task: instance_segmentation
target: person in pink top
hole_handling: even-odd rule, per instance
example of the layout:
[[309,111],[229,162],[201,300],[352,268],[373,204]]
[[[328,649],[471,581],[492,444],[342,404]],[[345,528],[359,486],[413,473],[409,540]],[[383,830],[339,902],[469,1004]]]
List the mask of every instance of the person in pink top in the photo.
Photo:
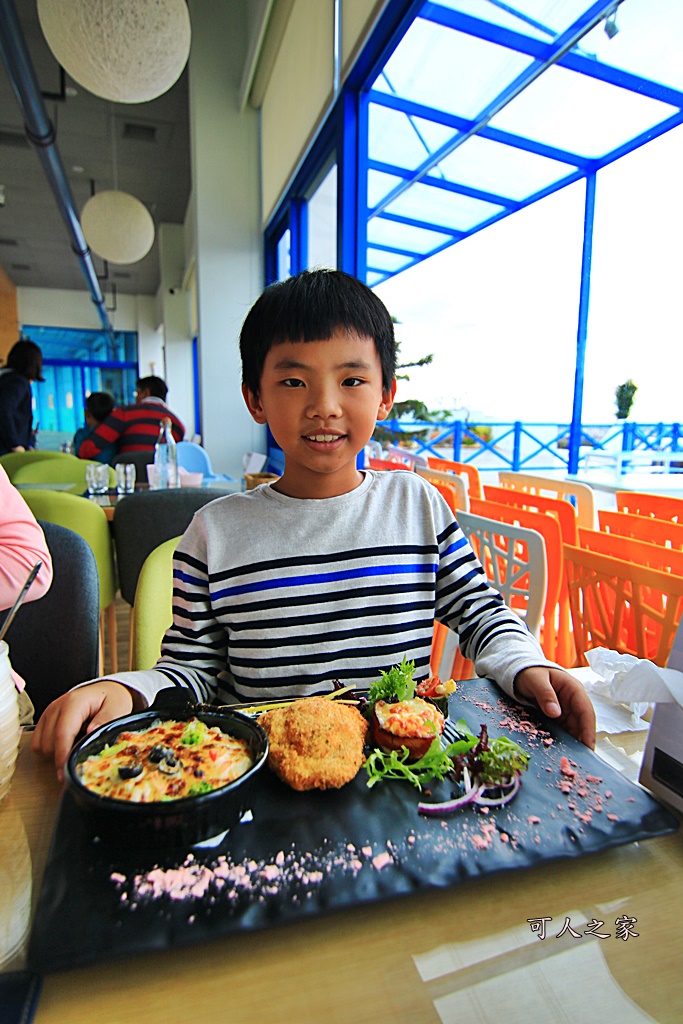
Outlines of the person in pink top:
[[[17,489],[11,483],[4,469],[0,464],[0,610],[11,608],[34,565],[39,559],[43,564],[26,596],[25,601],[37,600],[47,592],[51,584],[53,572],[51,558],[44,534],[28,506]],[[29,699],[25,693],[23,679],[13,672],[14,679],[20,694],[20,719],[24,725],[32,720],[33,709]]]

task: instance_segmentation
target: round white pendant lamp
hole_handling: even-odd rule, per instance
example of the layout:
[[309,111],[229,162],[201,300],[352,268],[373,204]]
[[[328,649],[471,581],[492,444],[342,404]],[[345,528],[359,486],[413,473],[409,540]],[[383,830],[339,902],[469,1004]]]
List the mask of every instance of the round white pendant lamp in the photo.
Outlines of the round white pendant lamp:
[[127,265],[140,261],[150,250],[154,241],[155,233],[153,220],[148,210],[138,199],[127,193],[116,190],[98,192],[88,200],[82,210],[81,223],[84,236],[91,250],[102,259],[117,264]]
[[38,0],[37,7],[41,27],[47,43],[55,57],[69,75],[89,92],[110,101],[124,103],[142,103],[162,95],[178,80],[189,58],[191,31],[186,0]]

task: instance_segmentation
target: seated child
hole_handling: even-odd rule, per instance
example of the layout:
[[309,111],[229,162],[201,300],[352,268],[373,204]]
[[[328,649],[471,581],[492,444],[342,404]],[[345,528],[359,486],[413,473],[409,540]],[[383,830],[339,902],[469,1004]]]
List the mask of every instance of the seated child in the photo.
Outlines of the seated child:
[[164,639],[160,659],[152,670],[121,673],[81,686],[58,698],[44,713],[33,736],[32,748],[54,757],[59,772],[84,721],[90,729],[150,704],[163,687],[184,687],[200,701],[240,702],[332,691],[334,679],[363,689],[404,657],[415,662],[417,679],[427,677],[434,618],[458,632],[462,649],[481,676],[491,677],[509,694],[535,704],[589,746],[594,744],[596,717],[582,683],[546,659],[537,641],[487,582],[484,572],[446,502],[431,484],[416,474],[358,470],[357,461],[378,421],[389,416],[395,391],[395,342],[391,317],[373,291],[343,272],[323,270],[301,274],[268,287],[247,315],[240,337],[244,400],[256,423],[268,424],[286,459],[282,477],[254,489],[214,500],[198,512],[179,543],[174,560],[174,620]]
[[[77,454],[80,446],[110,414],[115,406],[115,399],[107,392],[92,392],[86,397],[84,415],[86,425],[82,427],[75,433],[73,443],[73,451]],[[91,460],[106,463],[111,463],[117,453],[117,445],[111,445],[101,451]]]

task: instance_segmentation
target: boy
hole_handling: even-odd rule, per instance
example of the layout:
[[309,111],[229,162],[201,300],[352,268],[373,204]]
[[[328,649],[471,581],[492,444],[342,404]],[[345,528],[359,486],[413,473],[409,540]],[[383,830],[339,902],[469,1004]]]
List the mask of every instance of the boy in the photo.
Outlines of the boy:
[[[88,439],[113,410],[115,405],[114,399],[108,392],[92,392],[86,397],[84,415],[86,425],[82,427],[75,433],[73,441],[73,451],[78,453],[81,444]],[[117,453],[117,445],[110,445],[92,457],[94,461],[110,463]]]
[[444,500],[430,484],[415,474],[359,471],[356,460],[379,421],[388,417],[395,392],[395,345],[392,320],[380,300],[360,282],[339,271],[304,272],[267,289],[249,312],[240,334],[244,399],[256,423],[267,423],[285,455],[285,473],[274,483],[216,500],[199,511],[178,545],[174,565],[174,622],[164,638],[161,659],[153,670],[119,675],[79,687],[55,701],[45,712],[34,734],[32,748],[54,756],[59,772],[84,721],[90,730],[118,716],[146,707],[164,686],[185,686],[200,700],[246,701],[330,691],[335,679],[364,688],[404,656],[415,661],[417,678],[427,676],[434,616],[456,629],[465,655],[474,661],[479,674],[494,678],[509,693],[535,703],[589,746],[594,745],[594,713],[582,684],[548,661],[523,624],[488,585],[481,567]]

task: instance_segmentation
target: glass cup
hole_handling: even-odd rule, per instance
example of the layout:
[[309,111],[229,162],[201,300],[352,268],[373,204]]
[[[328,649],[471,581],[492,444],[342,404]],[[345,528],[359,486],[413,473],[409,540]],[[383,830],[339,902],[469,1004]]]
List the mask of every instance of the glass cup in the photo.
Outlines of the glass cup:
[[120,463],[115,466],[117,482],[117,489],[118,493],[131,493],[135,490],[136,474],[136,469],[134,464],[130,463]]
[[97,466],[95,463],[87,463],[85,467],[85,476],[88,493],[91,494],[95,493],[97,484],[95,473]]
[[85,476],[87,488],[89,494],[104,493],[108,490],[109,484],[109,464],[100,463],[95,463],[89,462],[85,468]]
[[109,465],[105,463],[97,463],[94,470],[95,488],[95,493],[106,493],[109,487]]

